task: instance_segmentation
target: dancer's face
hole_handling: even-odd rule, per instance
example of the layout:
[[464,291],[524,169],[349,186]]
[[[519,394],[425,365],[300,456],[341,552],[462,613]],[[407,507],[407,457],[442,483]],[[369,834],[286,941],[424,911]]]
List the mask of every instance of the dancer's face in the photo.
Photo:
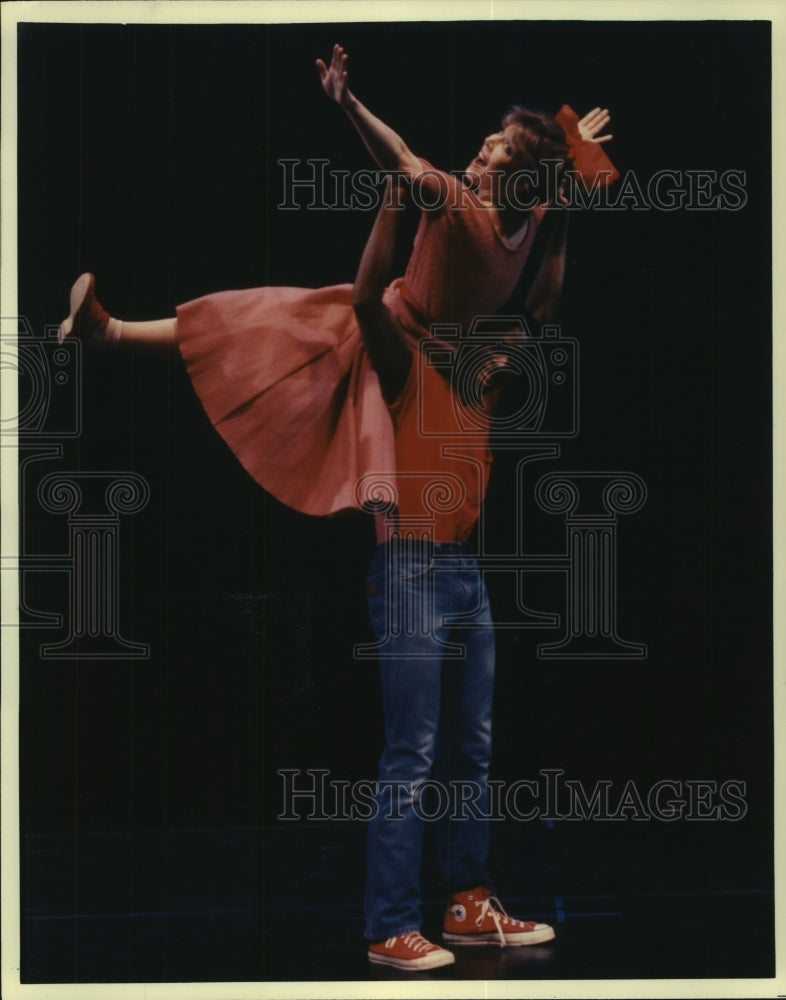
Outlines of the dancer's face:
[[486,137],[478,153],[466,168],[466,172],[482,186],[485,177],[493,172],[507,174],[523,165],[524,159],[519,147],[521,140],[521,131],[514,123],[501,130]]

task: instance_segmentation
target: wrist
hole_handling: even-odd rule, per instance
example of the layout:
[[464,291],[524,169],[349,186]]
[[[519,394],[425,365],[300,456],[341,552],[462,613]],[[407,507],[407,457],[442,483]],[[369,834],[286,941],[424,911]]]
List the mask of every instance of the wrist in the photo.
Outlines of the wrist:
[[339,104],[345,111],[349,113],[355,110],[358,106],[359,102],[349,89],[347,89],[339,100]]

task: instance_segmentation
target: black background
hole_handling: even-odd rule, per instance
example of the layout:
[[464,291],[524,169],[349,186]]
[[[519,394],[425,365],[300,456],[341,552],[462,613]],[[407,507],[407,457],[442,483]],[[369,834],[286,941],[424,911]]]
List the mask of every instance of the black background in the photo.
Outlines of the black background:
[[[649,647],[642,661],[539,661],[535,645],[559,638],[554,628],[499,634],[495,776],[511,780],[562,767],[570,777],[650,784],[662,778],[746,781],[748,814],[739,825],[771,857],[772,745],[771,615],[769,25],[762,23],[467,23],[193,27],[21,25],[19,29],[19,303],[36,333],[61,319],[72,279],[84,269],[97,273],[99,297],[114,315],[133,320],[173,315],[176,304],[211,291],[271,284],[309,287],[351,281],[373,215],[366,212],[282,212],[280,157],[326,157],[337,170],[372,166],[358,136],[320,89],[313,61],[339,39],[350,53],[352,86],[362,101],[403,134],[412,149],[446,170],[466,164],[511,100],[545,108],[610,106],[614,141],[606,148],[619,169],[645,179],[659,169],[745,170],[747,203],[741,211],[589,211],[572,217],[561,324],[580,344],[581,434],[535,471],[631,470],[647,483],[647,504],[620,524],[618,624],[622,637]],[[151,643],[149,661],[46,661],[38,648],[64,634],[35,628],[22,632],[21,796],[23,833],[258,826],[280,811],[279,767],[330,768],[338,778],[373,777],[382,733],[374,663],[352,660],[353,643],[372,638],[365,615],[364,568],[374,542],[369,523],[358,513],[317,520],[291,512],[261,493],[210,427],[177,357],[124,350],[84,352],[84,430],[47,469],[133,470],[150,482],[151,503],[121,524],[121,631],[126,638]],[[67,526],[41,511],[31,488],[23,496],[30,547],[64,551]],[[530,551],[558,551],[564,540],[560,519],[532,510],[525,526]],[[28,601],[43,610],[64,610],[65,590],[61,573],[28,580]],[[565,602],[560,582],[534,574],[528,584],[531,605],[558,612]],[[501,457],[488,498],[508,517],[512,461]],[[497,615],[511,611],[507,577],[490,580]],[[415,217],[408,220],[398,262],[402,270]]]

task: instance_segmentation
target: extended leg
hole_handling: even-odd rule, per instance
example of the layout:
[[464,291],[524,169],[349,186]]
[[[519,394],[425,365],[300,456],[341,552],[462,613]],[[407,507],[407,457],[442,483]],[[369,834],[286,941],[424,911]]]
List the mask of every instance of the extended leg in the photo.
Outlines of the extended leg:
[[60,325],[57,338],[62,342],[67,336],[73,335],[82,340],[100,343],[117,343],[120,339],[137,343],[158,344],[176,344],[176,317],[157,320],[137,322],[124,322],[110,315],[95,296],[95,278],[91,273],[85,273],[79,277],[72,287],[70,295],[70,312]]
[[139,343],[160,344],[175,344],[177,340],[177,321],[175,317],[146,321],[132,322],[122,321],[121,340]]

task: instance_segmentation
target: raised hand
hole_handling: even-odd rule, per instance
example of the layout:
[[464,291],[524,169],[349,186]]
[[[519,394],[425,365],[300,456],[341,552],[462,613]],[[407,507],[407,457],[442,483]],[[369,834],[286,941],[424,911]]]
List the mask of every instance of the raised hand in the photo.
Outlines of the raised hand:
[[422,172],[421,161],[410,151],[401,137],[392,129],[368,110],[349,89],[346,67],[348,56],[342,47],[336,43],[333,48],[329,67],[321,58],[315,61],[325,93],[345,111],[357,130],[366,147],[378,165],[385,171],[400,171],[409,178],[416,176]]
[[334,44],[329,68],[322,59],[316,59],[316,65],[320,74],[322,86],[327,96],[342,105],[348,92],[348,75],[346,69],[346,65],[348,57],[341,46]]
[[603,130],[610,120],[610,115],[607,109],[603,109],[596,107],[585,115],[578,123],[578,128],[582,139],[599,143],[607,142],[613,138],[612,134],[604,135],[597,134]]

